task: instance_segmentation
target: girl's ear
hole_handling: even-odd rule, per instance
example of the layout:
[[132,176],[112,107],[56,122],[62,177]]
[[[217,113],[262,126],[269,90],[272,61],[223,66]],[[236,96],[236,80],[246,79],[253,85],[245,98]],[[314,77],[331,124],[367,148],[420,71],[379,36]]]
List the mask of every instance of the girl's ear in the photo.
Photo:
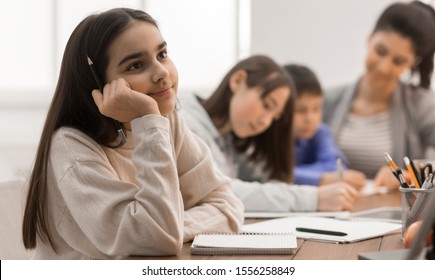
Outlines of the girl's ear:
[[247,73],[245,70],[238,70],[231,75],[229,81],[229,86],[233,94],[238,91],[239,88],[246,85]]

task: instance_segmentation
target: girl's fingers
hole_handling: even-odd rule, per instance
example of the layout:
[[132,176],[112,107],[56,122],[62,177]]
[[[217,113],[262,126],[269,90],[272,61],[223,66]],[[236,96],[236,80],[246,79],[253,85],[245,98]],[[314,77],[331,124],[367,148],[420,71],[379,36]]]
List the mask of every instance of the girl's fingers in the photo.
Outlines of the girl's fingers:
[[100,111],[101,111],[101,108],[103,104],[103,96],[101,92],[99,92],[101,91],[96,89],[92,91],[92,96],[94,100],[95,103]]

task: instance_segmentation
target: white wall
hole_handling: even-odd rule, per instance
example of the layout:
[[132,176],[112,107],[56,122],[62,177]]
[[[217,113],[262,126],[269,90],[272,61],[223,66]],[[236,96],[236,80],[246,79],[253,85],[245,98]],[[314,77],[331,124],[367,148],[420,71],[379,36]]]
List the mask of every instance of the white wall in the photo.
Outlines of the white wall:
[[53,94],[65,46],[70,35],[79,22],[91,13],[100,12],[116,7],[128,7],[146,10],[157,20],[163,36],[168,43],[169,54],[179,70],[180,90],[208,88],[222,77],[223,73],[237,60],[237,10],[238,0],[89,0],[0,0],[0,32],[2,36],[2,44],[0,44],[0,100],[0,107],[47,107]]
[[165,39],[168,43],[168,53],[175,64],[179,73],[179,86],[180,92],[207,89],[215,85],[227,70],[234,64],[237,59],[237,17],[236,12],[237,0],[156,0],[152,1],[148,0],[145,9],[158,21],[159,27]]
[[[52,31],[53,21],[51,16],[52,10],[50,0],[38,0],[34,1],[28,0],[0,0],[0,32],[1,36],[0,53],[0,106],[3,106],[5,102],[10,101],[17,103],[19,99],[38,101],[34,94],[39,95],[38,89],[45,89],[51,86],[51,78],[53,74],[52,66],[54,59],[53,55],[54,51],[52,41],[48,31]],[[18,89],[29,93],[26,95],[16,96]]]
[[377,18],[385,7],[395,1],[391,0],[295,0],[252,0],[251,29],[251,54],[262,53],[270,55],[280,63],[298,63],[305,64],[315,71],[324,87],[350,82],[355,80],[363,71],[363,60],[365,56],[365,46],[367,38],[373,27]]

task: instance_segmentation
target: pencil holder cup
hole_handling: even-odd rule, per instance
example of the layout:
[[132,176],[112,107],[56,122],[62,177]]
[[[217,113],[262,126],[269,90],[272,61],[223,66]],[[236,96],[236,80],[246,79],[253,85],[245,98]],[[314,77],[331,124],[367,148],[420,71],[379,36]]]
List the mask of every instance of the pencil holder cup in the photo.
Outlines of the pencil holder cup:
[[430,200],[431,196],[434,192],[434,188],[421,189],[413,188],[404,188],[400,187],[401,196],[402,214],[402,239],[404,238],[404,234],[408,226],[423,217],[426,206]]

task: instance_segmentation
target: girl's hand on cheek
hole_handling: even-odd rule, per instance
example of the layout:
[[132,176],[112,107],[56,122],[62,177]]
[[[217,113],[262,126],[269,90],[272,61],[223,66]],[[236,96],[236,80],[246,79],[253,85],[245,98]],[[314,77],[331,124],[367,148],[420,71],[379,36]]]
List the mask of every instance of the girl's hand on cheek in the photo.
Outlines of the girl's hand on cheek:
[[138,92],[131,89],[129,84],[124,79],[120,78],[105,85],[103,90],[104,94],[103,94],[98,90],[93,90],[92,95],[99,110],[102,114],[122,122],[129,122],[133,119],[150,114],[156,114],[160,115],[160,113],[157,102],[152,98],[143,93]]

